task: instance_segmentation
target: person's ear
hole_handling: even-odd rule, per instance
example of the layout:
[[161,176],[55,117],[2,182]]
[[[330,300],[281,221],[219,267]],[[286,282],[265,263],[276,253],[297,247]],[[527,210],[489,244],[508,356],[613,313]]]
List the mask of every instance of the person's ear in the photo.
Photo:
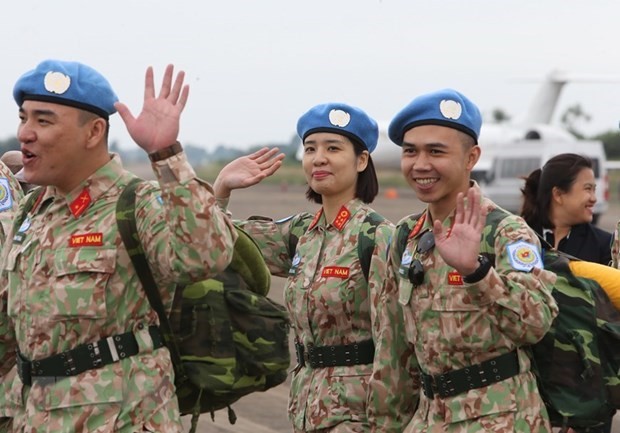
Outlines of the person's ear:
[[357,171],[361,173],[365,170],[368,164],[369,158],[369,152],[365,150],[361,154],[357,156]]
[[107,128],[107,121],[101,117],[97,117],[89,121],[87,126],[88,130],[86,148],[93,148],[105,139]]

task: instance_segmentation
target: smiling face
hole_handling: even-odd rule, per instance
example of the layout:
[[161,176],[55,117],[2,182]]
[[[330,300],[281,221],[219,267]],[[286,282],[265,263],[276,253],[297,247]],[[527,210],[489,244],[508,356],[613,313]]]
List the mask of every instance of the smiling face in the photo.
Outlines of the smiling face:
[[308,185],[317,193],[326,198],[334,199],[343,204],[355,197],[358,174],[365,169],[368,159],[368,151],[356,156],[353,144],[347,137],[333,133],[321,132],[308,135],[305,139],[303,144],[304,150],[302,164]]
[[[107,154],[104,138],[107,125],[105,120],[91,114],[75,108],[52,103],[26,100],[19,110],[20,122],[17,133],[21,146],[25,181],[37,185],[50,185],[58,187],[61,192],[68,193],[105,162]],[[103,151],[99,144],[103,143]],[[93,149],[99,150],[93,153]]]
[[401,170],[406,180],[415,192],[418,199],[428,204],[433,217],[442,219],[450,213],[456,204],[456,197],[459,192],[465,193],[469,187],[469,180],[471,170],[479,158],[480,150],[471,137],[453,128],[435,125],[422,125],[410,129],[405,133],[402,147]]
[[592,221],[593,215],[593,207],[596,202],[596,184],[593,170],[589,168],[583,168],[578,174],[568,191],[564,192],[555,187],[553,193],[551,213],[555,225],[559,225],[572,226],[577,224],[588,223]]

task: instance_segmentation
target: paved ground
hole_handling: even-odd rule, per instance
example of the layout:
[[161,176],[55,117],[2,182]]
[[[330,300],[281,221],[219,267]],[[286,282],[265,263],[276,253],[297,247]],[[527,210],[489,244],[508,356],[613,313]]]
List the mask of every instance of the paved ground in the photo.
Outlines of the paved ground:
[[[220,411],[215,414],[215,420],[213,423],[208,414],[201,416],[198,431],[204,433],[282,433],[291,431],[287,416],[287,398],[289,390],[288,385],[285,384],[264,393],[256,393],[242,399],[233,406],[238,419],[235,425],[229,425],[226,411]],[[275,219],[284,217],[302,210],[312,211],[317,207],[305,200],[303,187],[285,188],[277,186],[259,186],[250,189],[235,191],[231,201],[230,209],[236,218],[245,218],[251,215],[261,215],[270,216]],[[373,204],[375,210],[395,222],[405,215],[419,211],[424,207],[417,200],[412,191],[403,188],[396,191],[396,198],[387,198],[385,194],[377,198]],[[620,216],[620,204],[612,203],[609,211],[601,218],[600,227],[611,231]],[[274,299],[282,302],[283,279],[274,277],[270,296]],[[617,421],[613,433],[620,433],[620,421]],[[189,425],[189,417],[185,417],[186,425]]]

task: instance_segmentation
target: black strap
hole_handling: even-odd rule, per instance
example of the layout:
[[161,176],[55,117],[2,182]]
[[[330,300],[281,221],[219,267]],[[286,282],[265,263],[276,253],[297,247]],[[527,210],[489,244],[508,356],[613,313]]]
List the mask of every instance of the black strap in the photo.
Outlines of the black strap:
[[180,353],[157,286],[147,260],[139,238],[135,215],[135,204],[136,188],[143,180],[134,177],[123,190],[117,203],[116,212],[116,220],[120,235],[152,308],[158,314],[163,341],[170,352],[175,372],[175,382],[179,385],[186,382],[188,378],[182,363]]
[[441,398],[451,397],[468,391],[472,389],[481,388],[504,380],[519,374],[520,370],[517,351],[515,350],[478,364],[434,376],[421,372],[422,386],[425,395],[432,400],[436,394]]
[[[46,358],[30,361],[17,351],[16,360],[18,375],[24,384],[30,386],[33,378],[41,377],[56,378],[63,378],[78,375],[86,371],[99,368],[138,354],[140,350],[139,345],[133,332],[128,332],[101,339],[93,343],[82,344],[70,350]],[[157,349],[163,346],[160,332],[156,326],[150,326],[149,332],[153,341],[153,350]]]
[[346,366],[370,364],[374,359],[375,348],[373,340],[366,340],[361,342],[344,345],[322,346],[304,345],[298,342],[295,343],[297,359],[298,365],[303,366],[308,365],[312,368],[321,368],[339,366]]

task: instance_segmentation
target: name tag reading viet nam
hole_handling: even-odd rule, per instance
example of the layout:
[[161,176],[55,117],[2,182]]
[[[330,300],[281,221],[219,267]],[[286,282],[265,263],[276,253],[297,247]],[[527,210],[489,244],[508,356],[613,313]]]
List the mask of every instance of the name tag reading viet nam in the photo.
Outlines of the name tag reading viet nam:
[[322,277],[332,277],[344,279],[348,278],[349,276],[350,269],[347,267],[328,266],[330,267],[324,267],[322,273]]
[[72,235],[69,241],[69,246],[72,247],[95,246],[103,246],[103,240],[102,233],[88,233],[86,234],[78,234]]

